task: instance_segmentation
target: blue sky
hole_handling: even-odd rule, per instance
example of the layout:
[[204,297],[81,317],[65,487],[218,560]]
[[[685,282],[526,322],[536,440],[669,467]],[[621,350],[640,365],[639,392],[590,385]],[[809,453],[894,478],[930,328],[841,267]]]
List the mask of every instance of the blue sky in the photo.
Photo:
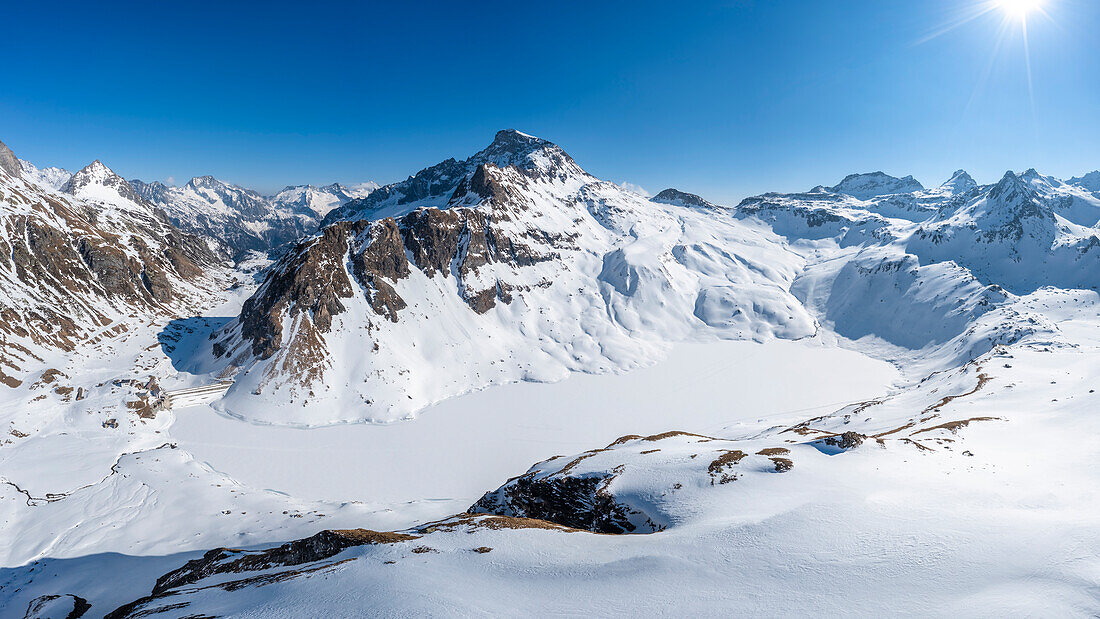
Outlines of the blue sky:
[[729,0],[722,2],[500,2],[396,3],[92,2],[9,3],[0,47],[0,137],[23,159],[75,169],[98,157],[127,178],[164,179],[210,174],[269,192],[287,184],[397,180],[448,157],[463,158],[488,144],[497,129],[512,127],[556,141],[597,177],[637,184],[653,192],[672,185],[727,204],[766,190],[799,190],[837,181],[849,172],[880,170],[937,185],[958,168],[967,168],[982,182],[993,182],[1007,169],[1032,168],[1065,177],[1100,168],[1100,4],[1092,0],[1046,0],[1046,13],[1028,19],[1034,95],[1029,95],[1023,40],[1016,20],[1000,38],[1004,14],[996,10],[928,41],[926,37],[974,9],[983,0]]

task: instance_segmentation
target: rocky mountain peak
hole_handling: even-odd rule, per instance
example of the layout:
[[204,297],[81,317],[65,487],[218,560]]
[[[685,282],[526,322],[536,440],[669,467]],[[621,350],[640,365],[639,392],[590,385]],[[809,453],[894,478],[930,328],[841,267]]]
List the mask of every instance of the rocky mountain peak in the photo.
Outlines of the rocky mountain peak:
[[62,192],[82,197],[111,201],[113,197],[112,192],[125,200],[137,203],[142,202],[142,198],[129,183],[100,161],[96,159],[76,173],[60,188]]
[[690,206],[708,208],[719,208],[715,205],[697,195],[685,192],[672,188],[667,188],[650,199],[654,202],[679,206]]
[[899,178],[878,171],[878,172],[854,174],[849,175],[837,185],[831,188],[832,192],[848,195],[864,200],[880,196],[904,193],[910,193],[924,190],[923,185],[910,176]]
[[2,142],[0,142],[0,169],[14,177],[21,176],[22,168],[19,161],[11,150]]
[[987,193],[985,213],[979,219],[979,228],[989,231],[1009,231],[1017,241],[1025,231],[1024,221],[1044,221],[1053,226],[1054,217],[1050,207],[1041,200],[1039,195],[1024,178],[1010,171]]
[[204,176],[194,177],[187,183],[187,186],[193,189],[202,188],[213,188],[224,185],[226,184],[210,175],[202,175]]
[[1020,177],[1011,171],[1007,171],[1003,178],[989,191],[989,198],[1005,201],[1015,201],[1021,198],[1030,199],[1031,193],[1027,186]]
[[171,188],[159,181],[154,181],[147,183],[138,179],[131,179],[129,183],[141,197],[156,204],[162,204],[168,202],[171,190]]
[[528,171],[536,171],[553,175],[583,173],[570,156],[552,142],[511,129],[498,131],[493,141],[488,147],[469,158],[465,163],[472,169],[483,163],[490,163],[501,168],[511,166]]
[[964,170],[960,169],[953,173],[950,179],[941,186],[952,189],[955,193],[962,193],[978,187],[977,182]]

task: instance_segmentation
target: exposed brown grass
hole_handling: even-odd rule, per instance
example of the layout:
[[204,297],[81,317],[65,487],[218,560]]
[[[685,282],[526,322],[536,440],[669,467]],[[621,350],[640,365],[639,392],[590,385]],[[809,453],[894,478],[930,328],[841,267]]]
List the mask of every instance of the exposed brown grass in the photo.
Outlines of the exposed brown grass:
[[774,465],[774,470],[779,473],[783,473],[791,470],[795,466],[792,460],[785,458],[774,457],[770,459]]
[[731,475],[727,472],[727,468],[737,464],[748,455],[744,451],[736,450],[726,450],[708,465],[708,472],[711,477],[712,486],[716,477],[721,485],[737,480],[736,474]]
[[950,431],[953,434],[957,434],[958,431],[973,422],[992,421],[1001,420],[1001,418],[991,417],[975,417],[969,419],[954,421],[927,428],[913,432],[910,436],[941,429]]
[[591,450],[579,456],[565,465],[559,471],[560,474],[567,474],[573,470],[579,463],[593,456],[609,450],[606,448],[601,449]]
[[609,449],[619,445],[624,444],[633,440],[641,439],[643,437],[639,435],[627,435],[620,437],[606,447]]
[[982,389],[988,382],[992,380],[992,377],[982,372],[980,366],[978,369],[979,372],[977,385],[972,389],[965,393],[956,395],[946,396],[936,403],[924,409],[921,414],[926,414],[947,405],[954,400],[972,395]]
[[418,539],[420,536],[395,532],[382,532],[361,528],[358,529],[331,530],[331,532],[350,541],[357,545],[366,545],[389,544],[396,543]]
[[651,442],[663,440],[669,438],[681,436],[690,437],[694,437],[711,441],[717,441],[722,439],[681,431],[670,431],[659,434],[643,437],[643,441]]
[[790,450],[786,448],[778,447],[772,448],[766,448],[761,450],[757,452],[757,455],[770,456],[783,456],[789,454]]
[[917,424],[916,420],[891,430],[873,435],[873,438],[880,438],[884,437],[903,431],[916,425]]

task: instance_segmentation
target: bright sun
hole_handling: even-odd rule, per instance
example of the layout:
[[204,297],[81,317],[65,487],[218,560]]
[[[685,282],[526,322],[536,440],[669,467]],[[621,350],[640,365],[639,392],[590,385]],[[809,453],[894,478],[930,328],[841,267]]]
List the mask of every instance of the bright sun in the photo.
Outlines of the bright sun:
[[996,3],[1000,9],[1014,17],[1025,18],[1029,14],[1037,10],[1041,10],[1044,4],[1044,0],[996,0]]

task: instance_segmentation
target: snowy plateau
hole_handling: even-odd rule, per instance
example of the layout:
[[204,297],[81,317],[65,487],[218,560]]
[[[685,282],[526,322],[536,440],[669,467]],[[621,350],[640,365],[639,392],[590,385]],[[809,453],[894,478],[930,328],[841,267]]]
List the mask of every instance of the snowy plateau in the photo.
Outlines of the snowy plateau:
[[1029,169],[981,184],[962,169],[934,188],[876,171],[793,194],[769,193],[724,206],[675,188],[647,197],[588,174],[561,146],[507,129],[477,154],[438,163],[393,184],[291,186],[271,197],[207,176],[178,187],[122,178],[99,160],[75,173],[25,162],[0,146],[0,617],[795,616],[1096,617],[1100,610],[1100,171],[1064,181]]

